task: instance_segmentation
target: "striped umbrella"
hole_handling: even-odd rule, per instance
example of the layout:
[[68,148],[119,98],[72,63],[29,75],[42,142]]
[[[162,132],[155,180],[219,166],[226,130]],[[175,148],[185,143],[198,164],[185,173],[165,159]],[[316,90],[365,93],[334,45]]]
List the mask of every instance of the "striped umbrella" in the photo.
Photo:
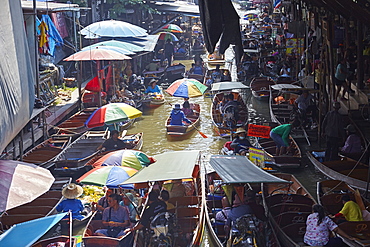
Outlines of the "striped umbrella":
[[201,96],[202,96],[207,89],[208,87],[202,84],[202,83],[195,79],[185,78],[174,81],[167,89],[166,92],[173,96],[177,97],[190,98]]
[[175,42],[178,41],[178,38],[173,34],[169,32],[160,32],[159,35],[159,40],[163,40],[167,41],[165,40],[169,39],[174,42],[175,40]]
[[97,127],[102,126],[106,124],[111,124],[120,122],[125,121],[129,119],[133,119],[141,116],[142,112],[131,106],[127,104],[123,103],[110,103],[99,108],[89,117],[85,123],[85,125],[89,128]]
[[183,31],[178,25],[174,24],[169,24],[165,25],[162,29],[164,31],[176,33],[182,33]]

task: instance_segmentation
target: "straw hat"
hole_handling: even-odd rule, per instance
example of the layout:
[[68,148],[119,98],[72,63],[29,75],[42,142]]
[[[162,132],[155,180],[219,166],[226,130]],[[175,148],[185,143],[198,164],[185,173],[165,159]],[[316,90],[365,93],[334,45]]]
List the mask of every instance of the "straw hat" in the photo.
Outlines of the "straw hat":
[[235,133],[235,134],[246,133],[246,130],[242,128],[237,128],[236,132]]
[[74,199],[82,195],[83,191],[82,187],[73,183],[71,183],[66,186],[66,187],[63,188],[62,193],[63,196],[68,199]]

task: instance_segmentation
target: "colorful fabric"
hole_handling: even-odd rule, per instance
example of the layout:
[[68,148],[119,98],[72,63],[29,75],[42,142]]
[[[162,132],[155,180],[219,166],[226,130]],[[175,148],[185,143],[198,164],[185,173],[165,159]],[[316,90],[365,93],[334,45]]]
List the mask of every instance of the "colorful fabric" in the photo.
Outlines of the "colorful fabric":
[[308,216],[306,223],[306,232],[304,238],[304,242],[309,245],[312,246],[322,246],[326,245],[329,241],[329,237],[330,231],[332,231],[336,228],[338,227],[327,215],[318,226],[317,222],[318,224],[318,213],[313,213]]
[[349,221],[363,221],[362,212],[359,206],[356,202],[352,201],[349,201],[345,203],[342,209],[339,213],[343,214],[346,220]]

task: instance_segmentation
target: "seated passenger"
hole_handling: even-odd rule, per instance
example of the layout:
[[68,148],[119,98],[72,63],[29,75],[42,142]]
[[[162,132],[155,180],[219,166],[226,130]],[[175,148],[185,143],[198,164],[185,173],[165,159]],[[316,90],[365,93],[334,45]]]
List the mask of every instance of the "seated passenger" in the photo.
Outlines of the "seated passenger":
[[165,202],[167,206],[167,210],[170,210],[175,208],[175,206],[171,203],[169,202],[170,196],[169,192],[166,190],[162,189],[160,193],[160,199]]
[[127,208],[119,205],[119,203],[121,200],[121,196],[117,194],[112,194],[108,197],[108,201],[109,207],[104,209],[103,216],[103,225],[107,228],[103,229],[99,229],[94,233],[99,236],[107,236],[116,238],[125,235],[124,229],[130,226],[129,215]]
[[230,147],[234,149],[234,153],[244,156],[247,154],[249,147],[253,147],[252,146],[249,141],[247,136],[246,135],[246,131],[242,128],[238,128],[236,132],[235,131],[236,136],[232,142],[230,146]]
[[233,198],[234,198],[233,204],[231,209],[228,215],[227,220],[225,226],[225,232],[229,234],[230,228],[236,231],[236,226],[235,228],[236,221],[238,218],[244,215],[251,214],[253,213],[250,207],[250,206],[243,204],[237,194],[235,194]]
[[131,193],[127,193],[122,196],[122,200],[123,199],[120,203],[120,205],[125,207],[128,209],[130,221],[132,222],[136,222],[136,218],[137,214],[136,209],[135,209],[137,206],[134,201],[134,195]]
[[192,108],[191,110],[189,101],[184,101],[183,106],[183,108],[181,110],[184,112],[185,116],[190,116],[194,114]]
[[[62,194],[66,199],[59,203],[57,207],[56,208],[57,212],[67,212],[71,211],[73,220],[74,219],[78,219],[79,220],[83,219],[83,217],[81,213],[84,209],[84,207],[82,203],[79,199],[75,199],[78,197],[82,195],[83,191],[82,187],[73,183],[70,183],[69,185],[63,188],[62,193]],[[69,215],[65,215],[64,219],[68,219]]]
[[117,130],[113,130],[111,131],[110,132],[110,138],[104,141],[104,143],[98,147],[98,150],[109,151],[122,149],[126,148],[126,143],[120,139],[119,138],[119,133]]
[[127,229],[126,228],[125,233],[131,232],[142,229],[143,228],[149,228],[150,226],[151,220],[158,214],[167,211],[167,207],[166,203],[158,199],[158,194],[154,191],[153,191],[148,194],[148,204],[144,210],[143,214],[139,222],[132,228]]
[[181,110],[180,105],[181,104],[175,104],[175,106],[171,112],[170,118],[171,117],[170,125],[180,125],[180,126],[184,125],[183,121],[184,121],[190,124],[193,123],[188,119],[187,119],[183,111]]
[[361,146],[361,139],[356,133],[356,129],[354,125],[350,124],[345,128],[348,136],[343,147],[341,149],[341,153],[349,157],[352,157],[354,153],[355,154],[360,154],[362,149]]
[[193,67],[189,70],[189,74],[205,75],[203,74],[205,74],[205,70],[203,66],[201,65],[201,61],[196,61],[196,62]]
[[349,195],[343,195],[341,199],[344,205],[340,212],[334,215],[335,216],[329,215],[331,218],[335,218],[344,217],[346,221],[363,221],[362,211],[357,203],[351,200]]
[[216,213],[216,217],[215,218],[217,222],[225,224],[227,222],[227,218],[231,210],[230,204],[227,198],[228,197],[223,197],[221,201],[222,205],[222,210]]

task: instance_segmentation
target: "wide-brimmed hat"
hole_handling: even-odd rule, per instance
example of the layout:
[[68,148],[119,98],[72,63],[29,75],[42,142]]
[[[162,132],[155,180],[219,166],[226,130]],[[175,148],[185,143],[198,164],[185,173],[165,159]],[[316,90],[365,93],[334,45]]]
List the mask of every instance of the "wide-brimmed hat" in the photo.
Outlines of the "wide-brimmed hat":
[[149,83],[150,85],[157,82],[157,80],[155,79],[151,79]]
[[63,196],[68,199],[74,199],[82,195],[83,191],[83,188],[80,186],[73,183],[69,183],[66,187],[63,188],[62,193]]
[[356,129],[354,125],[350,124],[348,125],[346,125],[348,126],[344,129],[350,132],[351,133],[355,133],[356,131]]
[[236,132],[235,133],[235,134],[246,133],[246,130],[242,128],[237,128]]
[[181,109],[180,104],[175,104],[174,109],[179,110]]

